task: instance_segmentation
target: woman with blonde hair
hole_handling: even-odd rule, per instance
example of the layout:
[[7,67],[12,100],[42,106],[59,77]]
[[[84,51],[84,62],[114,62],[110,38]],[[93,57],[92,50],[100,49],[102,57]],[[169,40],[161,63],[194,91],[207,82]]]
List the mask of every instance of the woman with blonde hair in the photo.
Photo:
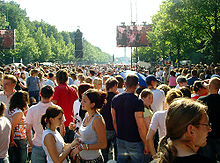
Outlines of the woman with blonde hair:
[[211,160],[197,154],[197,150],[201,147],[205,146],[207,142],[206,142],[208,134],[211,130],[211,127],[209,123],[209,119],[206,112],[207,107],[201,103],[193,101],[194,100],[182,98],[176,100],[169,106],[166,119],[166,135],[161,141],[159,146],[158,161],[156,162],[163,163],[193,163],[197,162],[202,163],[213,163],[217,161]]

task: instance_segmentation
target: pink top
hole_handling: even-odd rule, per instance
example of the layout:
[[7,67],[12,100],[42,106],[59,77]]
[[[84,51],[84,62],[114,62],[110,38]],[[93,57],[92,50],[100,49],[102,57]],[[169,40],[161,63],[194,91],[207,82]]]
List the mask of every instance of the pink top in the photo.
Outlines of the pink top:
[[172,76],[170,76],[169,79],[169,86],[176,86],[176,77]]

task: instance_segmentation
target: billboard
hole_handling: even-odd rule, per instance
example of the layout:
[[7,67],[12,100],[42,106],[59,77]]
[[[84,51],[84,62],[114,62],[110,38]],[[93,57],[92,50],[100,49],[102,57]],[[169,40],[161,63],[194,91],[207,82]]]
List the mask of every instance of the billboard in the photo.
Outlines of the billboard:
[[117,43],[117,47],[145,47],[150,45],[150,44],[147,37],[147,33],[151,31],[152,30],[152,26],[150,25],[131,25],[129,26],[117,26],[117,37],[116,39]]
[[15,34],[14,30],[8,29],[4,30],[0,30],[0,47],[1,51],[3,49],[14,49],[15,41]]

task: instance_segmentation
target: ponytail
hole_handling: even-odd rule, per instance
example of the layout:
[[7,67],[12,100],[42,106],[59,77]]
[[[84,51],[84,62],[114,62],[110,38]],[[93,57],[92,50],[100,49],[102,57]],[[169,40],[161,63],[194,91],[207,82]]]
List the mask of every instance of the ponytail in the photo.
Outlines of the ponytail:
[[176,157],[177,153],[177,150],[175,146],[173,145],[172,141],[168,140],[169,138],[170,137],[167,136],[163,137],[159,144],[158,149],[158,150],[160,157],[158,162],[161,163],[172,163]]
[[46,129],[47,122],[45,121],[47,121],[46,118],[47,120],[46,116],[47,118],[46,114],[43,114],[41,118],[41,124],[44,130]]

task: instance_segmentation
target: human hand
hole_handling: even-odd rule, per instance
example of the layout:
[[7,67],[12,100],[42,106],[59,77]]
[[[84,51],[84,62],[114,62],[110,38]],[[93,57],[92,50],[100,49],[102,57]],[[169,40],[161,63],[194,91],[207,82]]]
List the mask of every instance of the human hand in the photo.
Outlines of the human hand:
[[70,130],[75,130],[76,126],[77,125],[73,122],[70,122],[68,127],[69,127]]
[[78,138],[76,138],[76,140],[75,138],[71,144],[71,147],[73,147],[81,144],[83,142]]
[[74,160],[75,157],[80,151],[78,147],[78,146],[72,150],[70,154],[70,155]]
[[150,153],[148,148],[147,145],[145,145],[144,150],[144,154],[149,154]]
[[13,141],[11,141],[9,145],[10,147],[14,146],[17,147],[17,144]]

